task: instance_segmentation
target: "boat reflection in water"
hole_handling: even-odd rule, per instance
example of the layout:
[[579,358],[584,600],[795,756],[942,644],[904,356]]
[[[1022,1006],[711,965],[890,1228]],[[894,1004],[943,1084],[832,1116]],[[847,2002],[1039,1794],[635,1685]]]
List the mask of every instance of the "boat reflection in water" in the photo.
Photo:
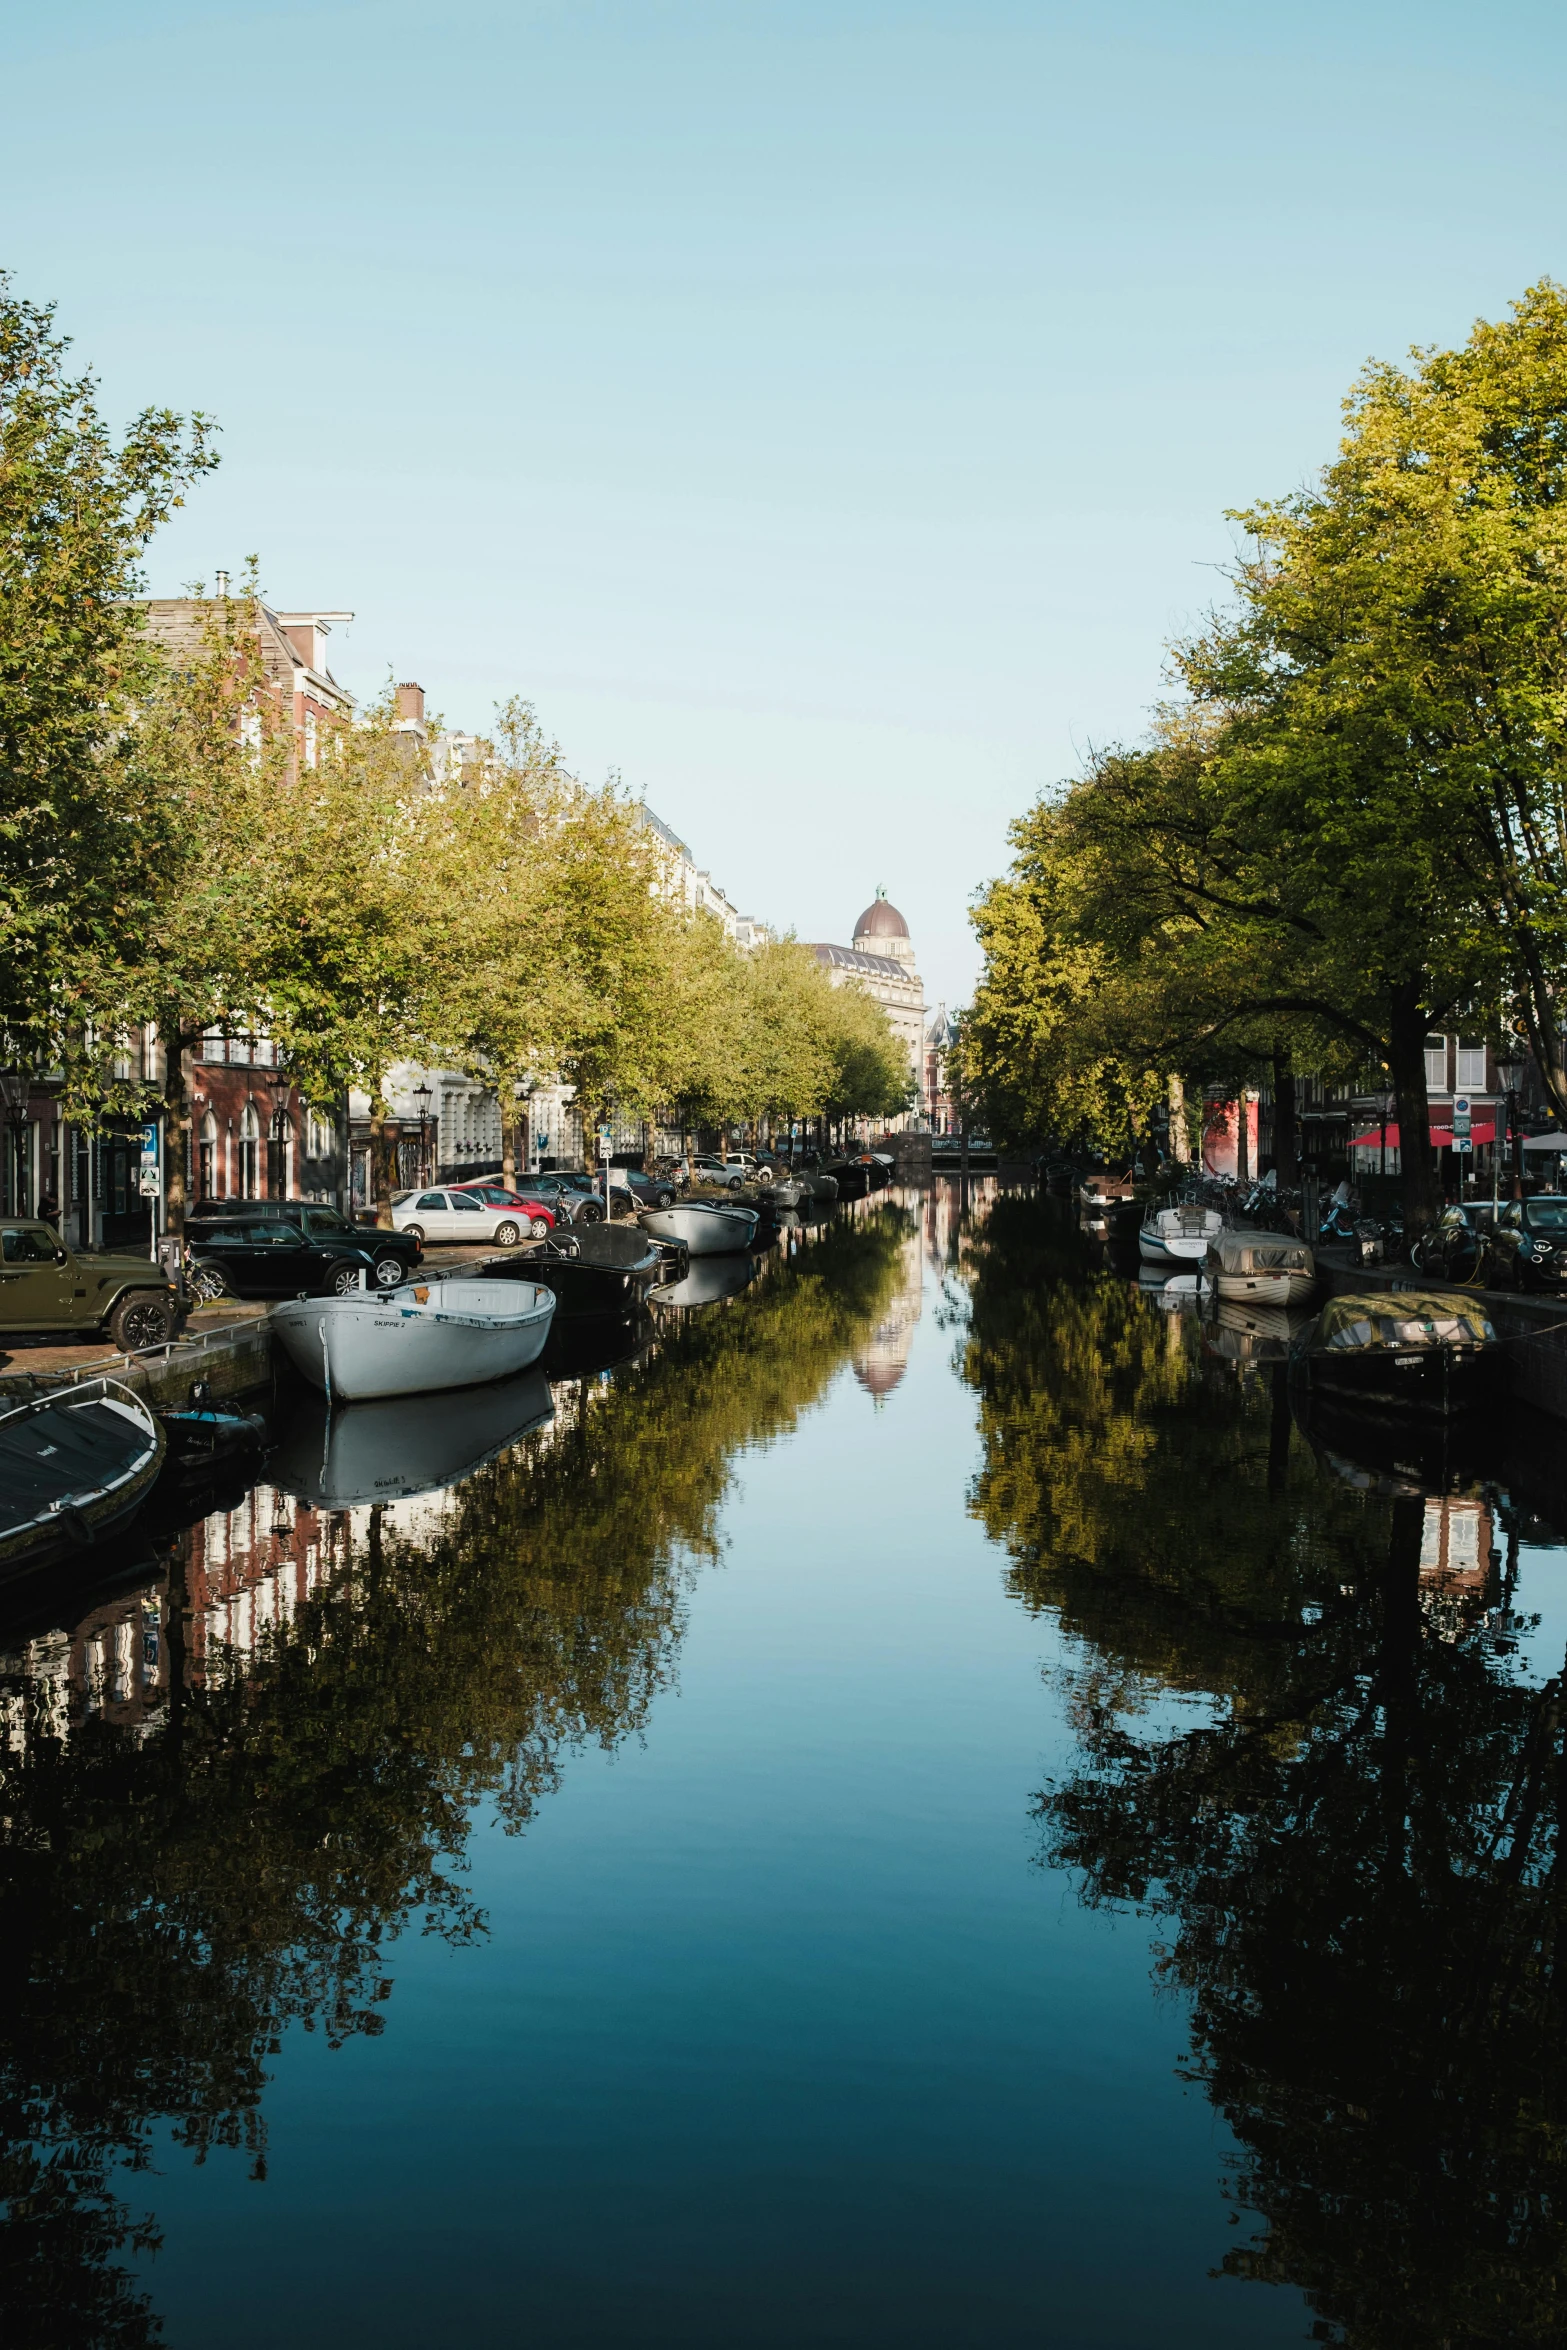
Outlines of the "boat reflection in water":
[[508,1381],[454,1391],[329,1407],[319,1394],[300,1388],[291,1396],[279,1440],[268,1465],[272,1482],[318,1510],[334,1511],[410,1498],[458,1483],[509,1446],[548,1423],[554,1415],[551,1390],[542,1370],[536,1369]]
[[1230,1360],[1258,1363],[1282,1363],[1287,1359],[1292,1340],[1313,1319],[1309,1308],[1274,1305],[1253,1305],[1221,1296],[1214,1301],[1212,1318],[1205,1332],[1205,1343],[1211,1353]]
[[649,1293],[649,1302],[655,1307],[687,1310],[715,1305],[738,1296],[755,1280],[759,1267],[756,1259],[748,1255],[694,1257],[686,1274],[677,1281],[658,1286]]
[[634,1312],[620,1315],[585,1315],[557,1321],[540,1368],[550,1380],[569,1381],[597,1375],[640,1359],[652,1345],[656,1328],[651,1314],[643,1307]]

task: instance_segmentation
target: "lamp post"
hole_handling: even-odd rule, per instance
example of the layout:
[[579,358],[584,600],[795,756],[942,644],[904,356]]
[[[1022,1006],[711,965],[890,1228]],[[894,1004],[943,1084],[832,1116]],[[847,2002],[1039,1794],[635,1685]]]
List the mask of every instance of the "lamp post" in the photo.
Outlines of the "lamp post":
[[[293,1083],[286,1069],[278,1064],[267,1073],[266,1081],[272,1101],[268,1135],[269,1162],[267,1172],[269,1192],[280,1200],[287,1197],[287,1163],[286,1154],[287,1134],[286,1103]],[[278,1151],[276,1160],[271,1156],[274,1148]]]
[[[1515,1046],[1510,1046],[1496,1058],[1496,1070],[1498,1081],[1505,1089],[1507,1106],[1507,1129],[1512,1138],[1514,1178],[1521,1192],[1522,1166],[1522,1137],[1518,1131],[1517,1098],[1524,1074],[1525,1062]],[[1497,1169],[1493,1184],[1493,1205],[1498,1195],[1500,1150],[1497,1151]]]
[[0,1097],[5,1113],[4,1187],[0,1194],[0,1206],[12,1214],[25,1212],[20,1177],[22,1156],[21,1139],[23,1117],[30,1089],[30,1074],[25,1068],[0,1068]]
[[414,1099],[417,1105],[420,1124],[420,1185],[429,1184],[433,1179],[430,1159],[429,1136],[430,1110],[433,1097],[432,1090],[427,1080],[423,1080],[414,1090]]

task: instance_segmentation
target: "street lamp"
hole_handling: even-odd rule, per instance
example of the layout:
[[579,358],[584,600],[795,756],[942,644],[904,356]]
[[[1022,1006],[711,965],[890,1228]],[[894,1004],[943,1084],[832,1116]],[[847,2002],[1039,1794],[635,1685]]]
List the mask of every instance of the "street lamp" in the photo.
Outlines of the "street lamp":
[[0,1206],[13,1213],[25,1212],[21,1178],[22,1156],[21,1141],[25,1109],[30,1091],[30,1073],[25,1068],[0,1068],[0,1101],[4,1105],[7,1145],[5,1156],[4,1195],[0,1197]]
[[1510,1045],[1496,1057],[1496,1070],[1498,1081],[1505,1090],[1507,1102],[1507,1123],[1513,1146],[1513,1174],[1521,1189],[1522,1168],[1522,1138],[1518,1128],[1517,1097],[1523,1078],[1526,1065],[1522,1054],[1516,1045]]
[[420,1142],[421,1184],[427,1184],[433,1180],[430,1160],[429,1139],[429,1123],[433,1092],[427,1081],[423,1080],[414,1090],[414,1099],[417,1105],[420,1124]]

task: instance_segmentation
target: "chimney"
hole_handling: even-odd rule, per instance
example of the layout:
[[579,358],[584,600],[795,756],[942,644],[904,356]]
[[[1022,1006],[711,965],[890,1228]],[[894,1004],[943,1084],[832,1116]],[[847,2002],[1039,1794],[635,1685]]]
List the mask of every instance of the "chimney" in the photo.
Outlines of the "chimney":
[[425,711],[425,695],[422,686],[413,682],[400,682],[395,689],[397,715],[399,719],[423,723]]
[[230,576],[227,570],[220,569],[215,572],[215,591],[218,598],[228,601],[230,593]]

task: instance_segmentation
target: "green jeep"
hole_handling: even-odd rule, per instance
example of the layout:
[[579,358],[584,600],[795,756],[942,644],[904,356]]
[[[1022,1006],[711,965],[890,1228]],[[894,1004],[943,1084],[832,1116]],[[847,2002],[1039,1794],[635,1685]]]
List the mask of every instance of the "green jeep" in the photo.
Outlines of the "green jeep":
[[54,1229],[42,1220],[0,1217],[0,1336],[54,1332],[88,1335],[102,1331],[126,1354],[165,1343],[173,1336],[179,1319],[179,1293],[161,1268],[145,1258],[73,1252],[63,1245]]

